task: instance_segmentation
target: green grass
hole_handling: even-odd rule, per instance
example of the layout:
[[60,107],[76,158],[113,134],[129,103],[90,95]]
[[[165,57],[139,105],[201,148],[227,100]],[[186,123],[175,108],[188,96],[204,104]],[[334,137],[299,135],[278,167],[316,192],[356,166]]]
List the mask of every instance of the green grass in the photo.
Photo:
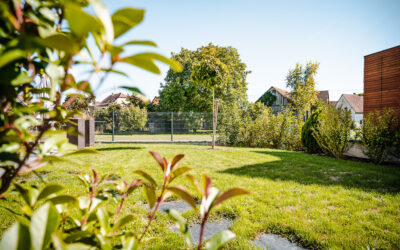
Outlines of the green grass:
[[[171,139],[171,134],[133,134],[131,135],[115,135],[114,138],[115,141],[170,141]],[[213,135],[209,134],[174,134],[173,136],[173,140],[176,141],[211,141]],[[111,141],[112,139],[112,135],[97,135],[96,133],[95,137],[95,141]]]
[[[237,234],[237,238],[226,247],[230,249],[248,249],[255,248],[248,242],[263,232],[274,232],[298,242],[305,247],[331,249],[364,249],[368,246],[380,249],[400,249],[400,167],[383,166],[311,155],[302,153],[268,149],[219,147],[215,152],[204,146],[145,144],[126,144],[104,145],[99,144],[95,147],[100,151],[99,155],[92,154],[67,157],[71,162],[60,163],[40,169],[40,172],[49,174],[43,178],[48,182],[56,182],[66,185],[68,193],[82,194],[83,188],[73,176],[76,172],[89,173],[92,167],[102,173],[115,173],[130,181],[137,177],[131,173],[137,169],[144,169],[160,180],[162,176],[158,166],[147,152],[154,149],[169,159],[180,152],[186,155],[181,164],[193,167],[192,174],[199,177],[202,172],[212,177],[215,186],[223,190],[235,186],[243,187],[250,191],[250,195],[236,198],[227,202],[215,210],[211,219],[218,220],[225,218],[233,219],[232,231]],[[157,221],[152,227],[144,243],[149,249],[179,249],[185,246],[182,237],[169,229],[172,223],[165,214],[159,214]],[[135,213],[139,219],[128,228],[141,232],[145,224],[147,211],[143,204],[144,198],[140,192],[136,192],[128,201],[123,213]],[[0,230],[4,231],[13,221],[13,217],[0,209]],[[6,200],[1,200],[0,205],[20,209],[15,196],[11,193]],[[196,223],[198,219],[192,210],[183,214],[192,223]],[[33,180],[31,174],[21,177],[31,183],[40,184],[37,178]],[[180,179],[178,183],[189,186],[185,179]]]

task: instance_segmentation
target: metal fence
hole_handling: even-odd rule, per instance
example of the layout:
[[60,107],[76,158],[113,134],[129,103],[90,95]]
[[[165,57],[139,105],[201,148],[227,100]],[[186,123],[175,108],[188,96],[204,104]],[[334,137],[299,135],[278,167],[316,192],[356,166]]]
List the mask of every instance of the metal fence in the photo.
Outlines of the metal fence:
[[96,112],[94,116],[95,120],[95,141],[98,142],[176,142],[211,142],[212,138],[212,113],[186,112],[143,112],[115,111],[104,110]]

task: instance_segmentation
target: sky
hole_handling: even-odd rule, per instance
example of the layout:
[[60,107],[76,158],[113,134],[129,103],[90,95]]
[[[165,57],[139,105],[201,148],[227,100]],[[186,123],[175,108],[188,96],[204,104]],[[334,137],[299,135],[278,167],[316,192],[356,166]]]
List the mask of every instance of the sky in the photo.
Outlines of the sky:
[[[285,78],[290,68],[294,67],[297,62],[303,64],[310,60],[320,62],[320,67],[316,78],[318,90],[330,90],[330,100],[338,100],[342,93],[363,93],[363,72],[364,56],[369,54],[400,45],[400,0],[346,0],[326,1],[298,0],[266,1],[250,0],[246,1],[228,0],[137,0],[133,1],[123,0],[106,0],[105,3],[111,13],[123,7],[145,8],[146,12],[144,21],[122,37],[120,42],[131,40],[151,40],[157,43],[158,48],[140,47],[127,53],[154,51],[168,56],[173,52],[178,53],[182,47],[194,50],[211,42],[216,45],[236,47],[241,59],[252,73],[247,76],[249,101],[255,102],[271,85],[286,89]],[[129,78],[112,75],[108,76],[103,85],[95,91],[99,102],[112,92],[121,92],[120,86],[137,86],[150,100],[157,95],[161,83],[164,79],[168,70],[167,66],[159,64],[163,74],[157,75],[129,66],[117,67],[128,74]]]

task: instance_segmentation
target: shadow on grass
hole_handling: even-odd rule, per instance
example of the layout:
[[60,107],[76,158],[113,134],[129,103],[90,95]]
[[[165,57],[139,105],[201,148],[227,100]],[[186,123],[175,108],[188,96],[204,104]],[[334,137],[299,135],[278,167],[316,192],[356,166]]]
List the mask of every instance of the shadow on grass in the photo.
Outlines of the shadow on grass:
[[277,181],[281,180],[286,181],[293,181],[302,184],[311,185],[309,184],[328,185],[339,185],[348,188],[355,188],[367,191],[373,191],[381,193],[396,193],[400,192],[400,168],[395,166],[385,166],[353,161],[336,159],[322,156],[316,156],[299,152],[277,151],[253,151],[256,153],[265,154],[271,156],[277,157],[281,160],[249,165],[246,165],[236,168],[227,169],[220,172],[244,176],[266,178]]
[[110,147],[98,148],[95,150],[102,151],[106,151],[121,150],[133,150],[144,149],[141,147],[134,147],[130,146],[124,147],[118,146],[120,147]]

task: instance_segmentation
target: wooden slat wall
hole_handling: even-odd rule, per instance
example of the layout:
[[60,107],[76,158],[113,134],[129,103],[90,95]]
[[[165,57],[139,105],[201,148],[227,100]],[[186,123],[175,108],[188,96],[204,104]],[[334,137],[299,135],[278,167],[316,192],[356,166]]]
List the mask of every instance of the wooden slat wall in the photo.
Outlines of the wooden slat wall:
[[382,110],[385,108],[393,108],[400,117],[400,46],[365,56],[364,59],[364,115],[375,110]]

